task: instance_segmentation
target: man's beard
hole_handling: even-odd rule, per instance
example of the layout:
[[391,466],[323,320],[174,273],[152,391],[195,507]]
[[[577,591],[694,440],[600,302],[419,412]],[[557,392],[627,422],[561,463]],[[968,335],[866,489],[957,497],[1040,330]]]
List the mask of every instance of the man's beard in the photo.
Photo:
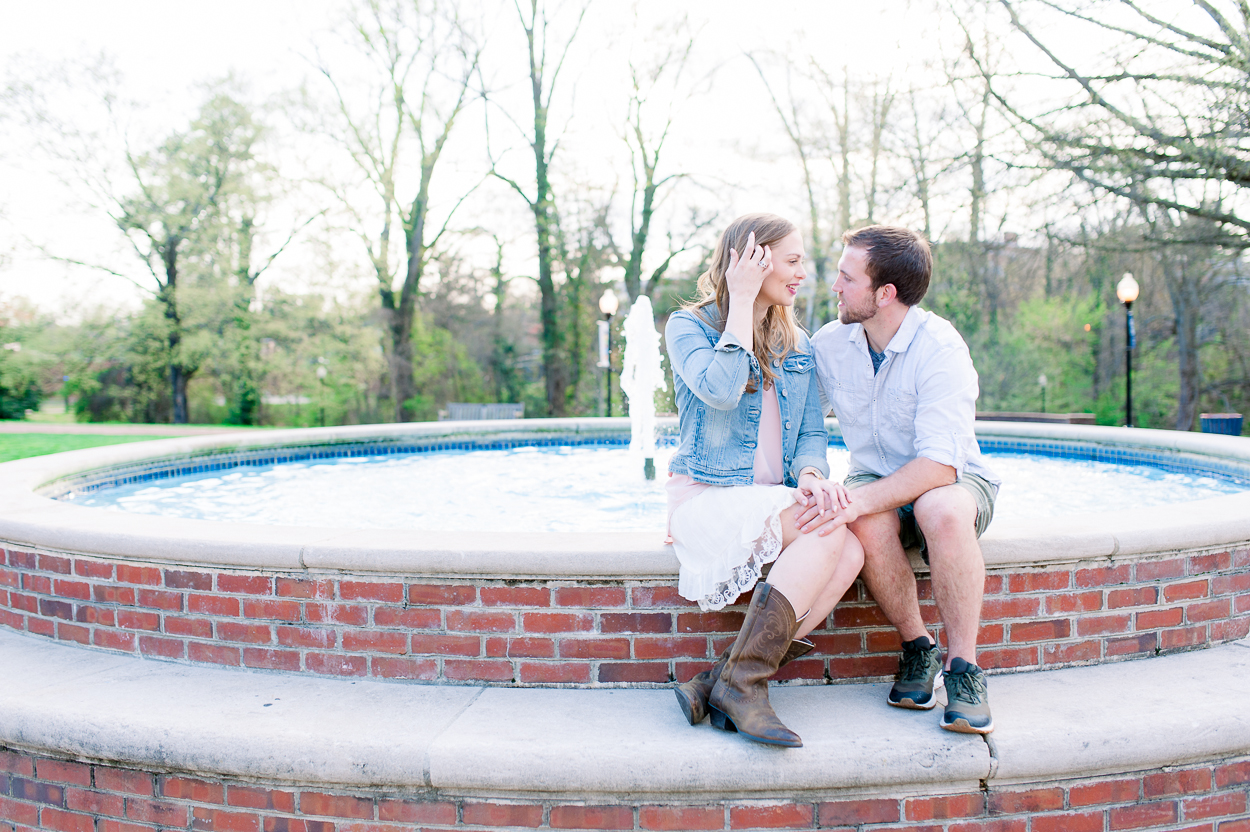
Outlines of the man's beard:
[[844,303],[838,311],[838,318],[841,323],[846,324],[862,323],[874,317],[878,310],[877,306],[870,297],[864,304],[858,307],[853,307],[848,304]]

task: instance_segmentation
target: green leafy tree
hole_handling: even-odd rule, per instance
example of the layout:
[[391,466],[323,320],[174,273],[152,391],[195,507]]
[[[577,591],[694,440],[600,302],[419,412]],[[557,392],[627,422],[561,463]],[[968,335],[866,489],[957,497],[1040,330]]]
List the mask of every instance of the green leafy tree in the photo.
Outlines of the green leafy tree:
[[[42,395],[37,372],[30,362],[24,359],[19,351],[10,348],[0,349],[0,419],[24,419],[27,410],[38,410]],[[11,342],[19,346],[20,342]]]
[[155,298],[164,314],[173,423],[184,423],[188,420],[187,383],[200,367],[196,353],[184,347],[185,329],[179,295],[184,259],[196,249],[209,248],[209,237],[226,193],[236,186],[243,166],[250,161],[258,130],[247,110],[226,94],[212,94],[187,131],[174,133],[157,148],[147,153],[126,156],[134,182],[130,193],[120,199],[110,213],[156,284]]
[[75,412],[80,421],[98,422],[113,421],[157,423],[169,421],[172,402],[168,394],[169,341],[166,330],[168,321],[159,302],[149,298],[138,312],[130,315],[99,312],[88,315],[72,334],[65,357],[65,369],[69,378],[67,392],[75,397]]

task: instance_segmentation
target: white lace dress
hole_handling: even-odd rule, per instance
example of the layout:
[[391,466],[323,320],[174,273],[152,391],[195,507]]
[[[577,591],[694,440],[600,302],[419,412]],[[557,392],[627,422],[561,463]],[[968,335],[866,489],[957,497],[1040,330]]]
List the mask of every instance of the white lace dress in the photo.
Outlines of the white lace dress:
[[698,482],[685,475],[671,475],[667,486],[670,537],[680,563],[679,594],[698,603],[702,611],[719,610],[753,588],[765,565],[778,558],[782,547],[781,512],[795,502],[792,489],[782,484],[784,476],[779,406],[774,386],[764,392],[754,466],[756,484],[740,486],[717,486]]

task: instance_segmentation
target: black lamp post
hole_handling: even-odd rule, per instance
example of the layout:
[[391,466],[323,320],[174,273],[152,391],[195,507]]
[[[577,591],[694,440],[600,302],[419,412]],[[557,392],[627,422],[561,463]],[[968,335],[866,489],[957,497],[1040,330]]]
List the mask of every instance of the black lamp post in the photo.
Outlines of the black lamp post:
[[1132,351],[1135,346],[1135,335],[1131,305],[1139,297],[1139,285],[1130,273],[1125,273],[1119,283],[1116,291],[1118,299],[1123,303],[1126,309],[1126,403],[1125,408],[1126,426],[1130,427],[1134,426],[1132,406]]
[[320,412],[320,426],[325,427],[325,381],[328,371],[325,357],[318,357],[317,362],[316,375],[319,381],[320,395],[319,394]]
[[612,413],[611,380],[611,318],[619,310],[619,301],[612,289],[608,288],[604,292],[599,301],[599,307],[604,316],[604,320],[600,325],[600,342],[601,348],[599,366],[605,368],[606,410],[606,416],[610,417]]

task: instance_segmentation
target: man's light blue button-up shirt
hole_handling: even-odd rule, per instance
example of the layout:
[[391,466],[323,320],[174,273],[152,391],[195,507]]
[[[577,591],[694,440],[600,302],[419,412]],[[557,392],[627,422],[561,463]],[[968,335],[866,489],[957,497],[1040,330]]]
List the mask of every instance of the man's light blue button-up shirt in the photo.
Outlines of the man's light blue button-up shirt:
[[824,412],[834,411],[850,454],[850,470],[888,476],[915,458],[923,457],[954,468],[958,478],[969,472],[979,475],[997,487],[1002,482],[984,462],[974,433],[975,403],[979,393],[978,378],[964,340],[947,320],[913,306],[885,350],[885,360],[875,375],[863,324],[843,324],[834,320],[811,337]]

